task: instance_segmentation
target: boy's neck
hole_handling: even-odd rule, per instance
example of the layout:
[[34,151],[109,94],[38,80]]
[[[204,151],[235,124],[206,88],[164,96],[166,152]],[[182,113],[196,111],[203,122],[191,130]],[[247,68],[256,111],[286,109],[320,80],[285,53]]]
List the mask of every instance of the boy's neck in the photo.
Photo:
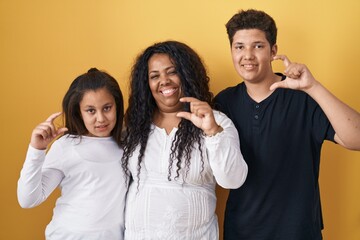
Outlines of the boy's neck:
[[270,86],[274,83],[280,81],[281,81],[281,76],[272,73],[270,76],[262,80],[263,81],[253,83],[253,82],[244,81],[247,91],[248,94],[254,101],[259,103],[268,97],[274,92],[270,90]]

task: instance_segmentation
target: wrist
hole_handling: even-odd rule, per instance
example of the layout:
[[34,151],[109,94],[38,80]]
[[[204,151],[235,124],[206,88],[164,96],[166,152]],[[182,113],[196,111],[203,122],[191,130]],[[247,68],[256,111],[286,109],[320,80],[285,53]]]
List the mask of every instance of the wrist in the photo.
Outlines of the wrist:
[[213,130],[205,131],[203,132],[206,137],[212,137],[219,133],[223,131],[223,128],[221,126],[217,125],[217,126],[218,127]]
[[309,95],[312,96],[313,94],[317,94],[316,93],[320,87],[322,87],[321,83],[317,81],[314,81],[311,86],[310,86],[303,90],[305,92]]

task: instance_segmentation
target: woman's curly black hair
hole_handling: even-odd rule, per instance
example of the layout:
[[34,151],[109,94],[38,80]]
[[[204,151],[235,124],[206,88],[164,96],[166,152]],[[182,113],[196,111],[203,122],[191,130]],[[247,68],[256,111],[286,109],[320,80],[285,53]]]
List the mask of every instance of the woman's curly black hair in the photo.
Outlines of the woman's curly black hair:
[[[200,57],[195,51],[185,44],[177,41],[165,41],[153,45],[144,50],[136,59],[132,69],[130,81],[129,102],[127,110],[124,117],[124,122],[126,130],[123,142],[124,152],[122,159],[122,166],[126,174],[129,175],[128,163],[130,158],[138,145],[140,145],[140,150],[138,158],[137,171],[138,181],[141,169],[141,163],[143,158],[151,128],[154,113],[157,108],[156,102],[151,92],[148,81],[148,62],[152,55],[157,54],[167,54],[171,60],[181,81],[181,87],[184,97],[193,97],[206,102],[211,106],[213,95],[209,89],[209,78],[205,67]],[[188,120],[182,119],[180,123],[171,147],[171,153],[169,157],[168,180],[171,181],[171,169],[175,160],[177,168],[175,179],[179,177],[182,162],[184,161],[185,165],[185,176],[189,172],[191,152],[197,142],[201,153],[202,171],[204,166],[203,155],[201,148],[202,130],[198,128]],[[184,110],[189,111],[188,105],[184,103]]]

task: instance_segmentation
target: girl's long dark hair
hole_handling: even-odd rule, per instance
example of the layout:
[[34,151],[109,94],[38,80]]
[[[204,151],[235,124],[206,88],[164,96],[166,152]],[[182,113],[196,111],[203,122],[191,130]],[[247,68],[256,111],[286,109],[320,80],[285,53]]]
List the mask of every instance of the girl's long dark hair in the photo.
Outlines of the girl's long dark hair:
[[[209,90],[209,78],[205,67],[201,59],[195,51],[185,44],[177,41],[165,41],[153,45],[149,47],[142,53],[137,58],[132,68],[130,83],[130,92],[128,109],[125,114],[124,121],[126,130],[123,144],[124,152],[122,159],[122,165],[125,173],[129,175],[128,163],[130,158],[137,147],[140,146],[137,167],[137,174],[138,180],[141,169],[141,164],[146,148],[149,135],[151,131],[152,119],[157,106],[149,88],[148,77],[148,62],[151,56],[155,54],[167,54],[172,61],[181,80],[181,88],[184,96],[194,97],[211,105],[213,95]],[[171,181],[171,173],[174,160],[177,166],[175,179],[180,176],[181,165],[184,160],[186,174],[188,173],[191,160],[191,154],[196,142],[201,153],[202,171],[204,166],[203,153],[201,149],[202,131],[194,125],[188,120],[182,119],[180,123],[171,147],[171,152],[169,161],[168,180]],[[188,107],[185,103],[185,111],[189,111]]]
[[99,89],[103,88],[107,89],[114,98],[116,106],[117,123],[111,133],[112,136],[119,146],[121,146],[121,140],[122,126],[124,115],[124,106],[122,93],[119,86],[118,82],[110,75],[104,71],[100,71],[95,68],[90,68],[88,72],[81,75],[76,78],[71,84],[63,99],[62,104],[63,112],[65,116],[65,126],[69,130],[65,133],[81,138],[81,136],[87,134],[88,132],[83,121],[80,110],[80,103],[84,95],[88,91],[95,91]]

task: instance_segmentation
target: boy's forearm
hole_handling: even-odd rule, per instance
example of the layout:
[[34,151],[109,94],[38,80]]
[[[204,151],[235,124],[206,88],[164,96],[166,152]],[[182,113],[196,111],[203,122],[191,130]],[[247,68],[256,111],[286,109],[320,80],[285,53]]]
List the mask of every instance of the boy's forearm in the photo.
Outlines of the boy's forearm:
[[336,139],[339,144],[348,149],[356,150],[360,150],[360,113],[355,110],[343,102],[334,95],[321,84],[322,83],[317,82],[314,86],[306,91],[320,106],[328,118],[334,129],[336,133]]

